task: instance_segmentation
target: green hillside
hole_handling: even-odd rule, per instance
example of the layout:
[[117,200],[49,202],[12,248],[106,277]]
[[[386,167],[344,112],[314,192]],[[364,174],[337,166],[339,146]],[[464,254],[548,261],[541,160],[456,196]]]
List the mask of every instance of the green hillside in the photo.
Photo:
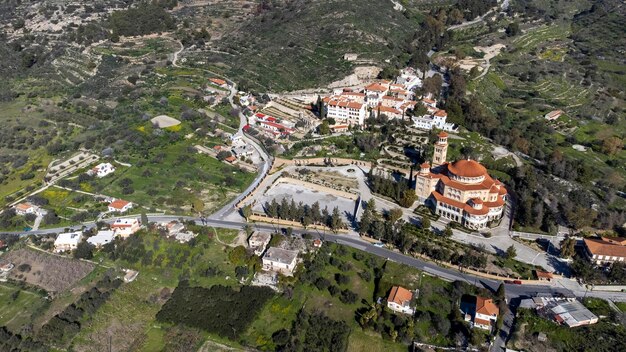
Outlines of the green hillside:
[[224,37],[219,43],[219,50],[229,54],[209,53],[209,62],[223,68],[226,75],[272,91],[313,87],[339,79],[350,73],[353,66],[342,58],[347,53],[358,53],[360,59],[373,59],[377,64],[386,59],[393,59],[401,53],[419,25],[418,17],[394,9],[391,1],[367,0],[350,1],[338,0],[312,1],[297,0],[271,7],[259,13],[238,31]]

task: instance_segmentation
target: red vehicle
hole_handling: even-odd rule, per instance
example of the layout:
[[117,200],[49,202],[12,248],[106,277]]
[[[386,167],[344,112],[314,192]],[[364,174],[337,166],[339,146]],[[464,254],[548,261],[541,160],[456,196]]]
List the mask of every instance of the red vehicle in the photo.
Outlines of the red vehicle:
[[520,280],[504,280],[504,283],[507,284],[514,284],[521,285],[522,283],[522,281]]

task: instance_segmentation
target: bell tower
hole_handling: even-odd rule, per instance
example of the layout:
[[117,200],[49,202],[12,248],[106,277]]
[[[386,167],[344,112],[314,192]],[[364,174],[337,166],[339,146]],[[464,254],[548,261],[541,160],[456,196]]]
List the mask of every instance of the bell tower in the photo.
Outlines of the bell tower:
[[446,160],[448,145],[447,138],[448,140],[448,135],[444,130],[438,134],[438,141],[434,144],[433,161],[433,167],[437,167],[447,161]]

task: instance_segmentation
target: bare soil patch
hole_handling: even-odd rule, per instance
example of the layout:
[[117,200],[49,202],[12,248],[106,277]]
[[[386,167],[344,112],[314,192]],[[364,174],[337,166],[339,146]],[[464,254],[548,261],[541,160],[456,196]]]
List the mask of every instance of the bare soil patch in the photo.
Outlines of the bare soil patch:
[[15,269],[10,272],[9,278],[40,287],[49,292],[62,292],[70,288],[87,275],[94,269],[95,265],[90,263],[71,259],[29,249],[17,249],[19,250],[8,252],[2,258],[15,264]]

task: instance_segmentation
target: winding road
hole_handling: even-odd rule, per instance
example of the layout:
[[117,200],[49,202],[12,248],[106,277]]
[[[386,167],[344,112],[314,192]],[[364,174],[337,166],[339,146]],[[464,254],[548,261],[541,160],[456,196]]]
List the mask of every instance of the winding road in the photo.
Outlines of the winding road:
[[[294,229],[292,234],[301,235],[307,233],[317,238],[362,250],[385,259],[404,264],[419,269],[427,274],[451,281],[463,281],[475,286],[488,288],[495,291],[502,282],[498,280],[487,279],[454,269],[445,267],[392,250],[375,246],[355,235],[341,235],[301,229]],[[241,230],[245,226],[250,225],[259,230],[274,232],[281,231],[276,225],[259,223],[249,224],[236,212],[235,205],[258,185],[270,170],[272,159],[261,146],[244,134],[242,130],[247,123],[247,118],[240,111],[239,115],[240,121],[239,130],[235,133],[241,136],[248,144],[253,146],[261,156],[262,166],[257,176],[249,187],[237,197],[219,210],[207,218],[173,216],[165,215],[148,215],[151,222],[165,222],[178,219],[191,220],[203,225],[229,229]],[[507,297],[511,299],[523,297],[531,297],[541,293],[557,294],[562,293],[572,293],[578,297],[590,296],[615,301],[626,302],[626,293],[614,292],[588,291],[576,283],[566,279],[562,279],[556,283],[548,283],[540,285],[524,285],[506,284]],[[34,230],[26,233],[22,232],[3,232],[22,236],[39,235],[91,228],[96,226],[94,221],[65,228],[57,228],[41,230]],[[232,81],[227,79],[230,83],[230,93],[228,98],[233,108],[238,108],[233,99],[237,92],[236,85]],[[179,67],[176,62],[182,49],[174,54],[173,65]],[[508,224],[503,224],[502,228],[507,230]],[[111,218],[108,222],[113,222]]]

